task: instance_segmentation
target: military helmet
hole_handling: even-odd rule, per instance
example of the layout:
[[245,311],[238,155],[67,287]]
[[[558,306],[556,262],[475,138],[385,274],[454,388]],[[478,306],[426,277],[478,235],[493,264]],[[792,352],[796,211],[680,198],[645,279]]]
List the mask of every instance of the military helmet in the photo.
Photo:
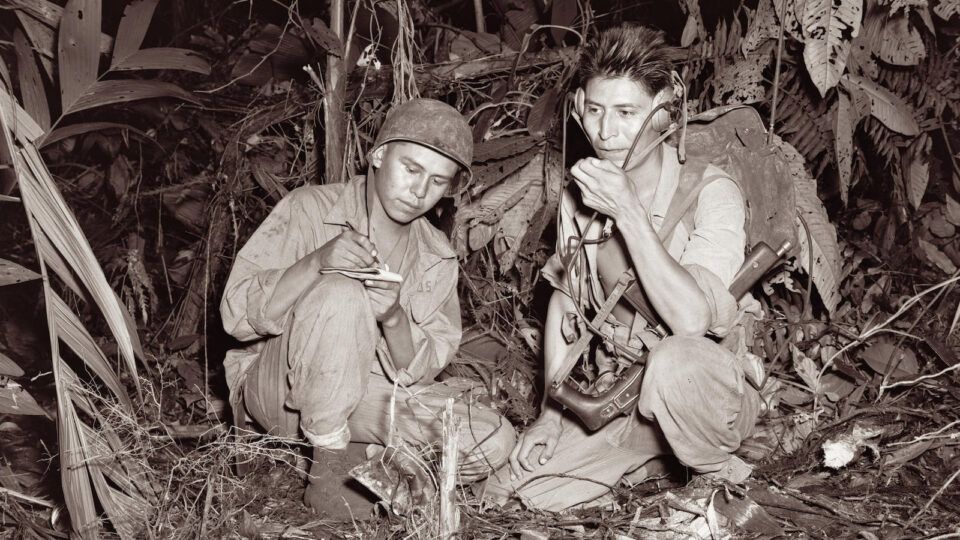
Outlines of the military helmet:
[[394,141],[407,141],[422,145],[434,150],[455,161],[462,166],[468,178],[471,174],[470,166],[473,156],[473,143],[471,130],[462,114],[451,106],[437,100],[424,98],[416,98],[394,107],[389,111],[373,145],[374,150],[384,144]]

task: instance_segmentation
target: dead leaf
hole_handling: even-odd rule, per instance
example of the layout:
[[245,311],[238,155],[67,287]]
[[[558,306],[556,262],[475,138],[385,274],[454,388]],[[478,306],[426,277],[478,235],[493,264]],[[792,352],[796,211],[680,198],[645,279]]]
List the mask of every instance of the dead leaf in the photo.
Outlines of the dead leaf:
[[748,496],[741,497],[733,496],[727,498],[723,496],[717,496],[713,498],[713,502],[718,512],[729,520],[736,527],[746,532],[770,536],[783,535],[783,528],[770,515],[765,509]]
[[[554,0],[551,9],[551,15],[550,24],[560,27],[572,28],[579,14],[579,2],[576,0]],[[551,28],[550,30],[555,44],[562,47],[565,43],[565,39],[568,35],[573,36],[563,28]]]
[[314,42],[317,46],[325,51],[329,54],[339,57],[343,57],[343,45],[340,39],[326,24],[321,18],[314,18],[311,26],[305,26],[306,33],[309,39]]
[[911,349],[899,348],[890,343],[880,342],[871,345],[860,353],[860,356],[871,369],[882,375],[890,370],[891,380],[903,379],[917,375],[919,368],[915,354]]
[[935,245],[920,238],[918,244],[927,260],[948,275],[954,274],[957,270],[957,268],[949,257],[945,254]]
[[934,211],[925,216],[924,223],[929,231],[935,236],[939,238],[952,238],[956,233],[956,226],[947,219],[943,211]]
[[794,345],[790,343],[790,348],[793,356],[794,368],[797,373],[809,389],[816,394],[821,393],[820,382],[818,379],[819,369],[814,361],[808,357]]
[[4,383],[0,383],[0,414],[40,416],[48,416],[45,410],[39,406],[32,396],[17,383],[12,381],[7,381]]
[[557,107],[560,100],[560,92],[555,88],[549,88],[538,98],[529,112],[527,118],[526,126],[529,133],[534,136],[539,137],[543,137],[556,120],[557,116]]
[[960,204],[947,193],[944,210],[945,216],[953,225],[960,226]]
[[896,449],[884,455],[880,466],[884,468],[898,467],[907,463],[918,457],[930,449],[939,442],[933,440],[915,441],[914,442]]
[[123,199],[129,190],[133,181],[134,171],[133,167],[124,155],[118,155],[111,165],[108,175],[108,181],[115,194],[118,199]]
[[863,424],[858,422],[848,431],[825,441],[822,445],[825,466],[833,469],[837,469],[847,466],[859,457],[865,449],[870,449],[876,459],[880,453],[877,441],[871,441],[885,434],[885,427],[873,425]]

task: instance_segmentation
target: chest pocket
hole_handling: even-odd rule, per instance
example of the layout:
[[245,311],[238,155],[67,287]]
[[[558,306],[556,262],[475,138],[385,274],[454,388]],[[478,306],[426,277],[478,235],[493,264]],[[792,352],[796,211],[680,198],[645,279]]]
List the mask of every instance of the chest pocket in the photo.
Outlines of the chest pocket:
[[418,323],[422,323],[437,309],[439,301],[432,292],[420,291],[415,290],[410,294],[409,303],[410,314],[413,320]]
[[[444,280],[444,264],[440,263],[430,268],[420,276],[418,281],[410,283],[408,305],[412,319],[418,323],[422,323],[439,308],[451,286],[449,282]],[[454,266],[453,271],[457,271]]]

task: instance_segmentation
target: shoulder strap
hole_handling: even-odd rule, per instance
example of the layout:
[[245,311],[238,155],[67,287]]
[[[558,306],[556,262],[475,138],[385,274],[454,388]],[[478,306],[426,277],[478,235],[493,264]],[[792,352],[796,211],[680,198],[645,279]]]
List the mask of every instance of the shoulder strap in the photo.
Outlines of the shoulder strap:
[[683,166],[680,183],[669,206],[658,234],[662,242],[666,242],[671,236],[676,226],[696,203],[703,188],[718,179],[727,177],[719,174],[704,175],[705,166],[697,166],[691,167]]

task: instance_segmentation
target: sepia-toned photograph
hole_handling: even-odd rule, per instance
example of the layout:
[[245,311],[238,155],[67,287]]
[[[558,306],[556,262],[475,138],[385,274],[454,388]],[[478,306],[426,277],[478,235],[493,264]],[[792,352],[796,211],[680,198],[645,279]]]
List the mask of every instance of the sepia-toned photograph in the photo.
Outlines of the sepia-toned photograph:
[[0,539],[714,540],[753,539],[947,540],[960,535],[960,0],[0,0]]

